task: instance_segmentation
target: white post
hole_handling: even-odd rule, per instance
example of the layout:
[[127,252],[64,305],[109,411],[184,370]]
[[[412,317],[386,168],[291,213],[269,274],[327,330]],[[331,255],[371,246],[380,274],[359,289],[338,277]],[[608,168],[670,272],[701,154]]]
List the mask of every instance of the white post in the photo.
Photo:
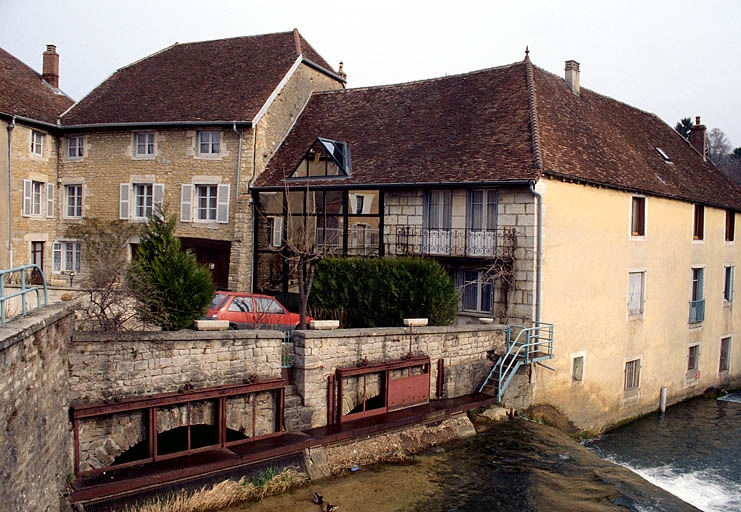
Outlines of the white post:
[[660,393],[660,411],[662,414],[665,413],[666,407],[666,401],[667,389],[666,387],[662,387]]

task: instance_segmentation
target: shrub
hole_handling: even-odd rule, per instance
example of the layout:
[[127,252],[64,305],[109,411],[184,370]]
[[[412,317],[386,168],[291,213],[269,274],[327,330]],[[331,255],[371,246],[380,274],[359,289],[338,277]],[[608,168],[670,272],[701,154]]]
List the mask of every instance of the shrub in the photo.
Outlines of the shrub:
[[346,315],[346,327],[402,326],[404,318],[427,317],[431,325],[448,325],[454,322],[457,310],[458,296],[453,280],[437,262],[425,259],[388,257],[379,259],[353,259],[325,258],[318,264],[310,300],[311,310],[327,312],[328,316],[343,311]]
[[215,290],[210,271],[206,267],[198,265],[194,254],[181,248],[180,241],[174,234],[176,220],[174,216],[167,217],[160,209],[148,221],[144,229],[135,259],[128,274],[128,282],[139,304],[137,310],[142,319],[156,323],[164,330],[176,330],[191,327],[195,319],[205,314],[207,307],[214,296]]

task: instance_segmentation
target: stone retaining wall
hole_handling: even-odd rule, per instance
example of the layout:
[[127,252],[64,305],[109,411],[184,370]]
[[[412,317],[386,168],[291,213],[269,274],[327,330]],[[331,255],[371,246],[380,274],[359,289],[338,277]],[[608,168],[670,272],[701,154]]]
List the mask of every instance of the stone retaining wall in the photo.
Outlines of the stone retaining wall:
[[186,330],[176,332],[74,333],[69,351],[69,368],[70,400],[74,404],[179,391],[183,386],[196,389],[213,386],[242,383],[253,374],[262,379],[281,377],[281,355],[283,334],[277,331],[193,331]]
[[0,503],[3,510],[23,511],[40,510],[60,510],[67,478],[72,472],[72,435],[68,417],[67,344],[73,325],[72,304],[66,303],[52,305],[22,318],[17,318],[0,328],[0,465]]
[[[297,390],[304,400],[304,404],[314,408],[312,427],[326,424],[327,406],[328,376],[335,373],[338,368],[353,367],[366,359],[369,364],[402,359],[410,352],[410,328],[395,327],[374,329],[348,329],[328,331],[295,331],[294,336],[295,357],[294,364],[294,377]],[[499,325],[429,327],[415,327],[411,336],[411,351],[414,356],[430,356],[430,397],[434,398],[436,393],[438,360],[444,359],[443,398],[457,397],[475,392],[493,363],[486,358],[489,351],[504,352],[506,327]],[[343,413],[350,407],[343,404]]]

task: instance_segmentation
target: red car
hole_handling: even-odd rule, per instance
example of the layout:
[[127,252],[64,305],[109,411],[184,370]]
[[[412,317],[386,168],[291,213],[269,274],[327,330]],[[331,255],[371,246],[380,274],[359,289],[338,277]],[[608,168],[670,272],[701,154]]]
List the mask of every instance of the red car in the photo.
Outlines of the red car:
[[[289,312],[284,306],[273,297],[266,295],[221,291],[217,291],[208,309],[206,319],[228,320],[233,329],[251,329],[266,328],[286,331],[298,328],[300,320],[299,314]],[[312,319],[307,317],[307,325]]]

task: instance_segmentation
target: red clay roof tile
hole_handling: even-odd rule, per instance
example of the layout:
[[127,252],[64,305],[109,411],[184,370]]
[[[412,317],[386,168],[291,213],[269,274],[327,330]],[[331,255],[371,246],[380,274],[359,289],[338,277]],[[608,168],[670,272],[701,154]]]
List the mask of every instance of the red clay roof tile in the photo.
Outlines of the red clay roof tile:
[[[556,177],[741,210],[741,190],[707,161],[679,134],[654,115],[582,88],[579,96],[573,94],[562,78],[532,66],[532,79],[528,86],[527,61],[466,74],[405,84],[316,93],[262,175],[254,182],[256,187],[281,187],[316,136],[349,143],[353,172],[349,178],[310,181],[315,185],[360,187],[373,185],[490,183],[539,179],[541,173]],[[537,167],[533,141],[538,141],[543,171]],[[538,133],[533,133],[531,123],[533,108],[537,111]],[[663,148],[673,163],[667,164],[655,148]]]
[[59,115],[73,104],[73,100],[67,96],[43,81],[41,75],[0,47],[0,112],[9,115],[16,115],[43,122],[55,124]]
[[65,126],[97,124],[152,123],[214,121],[251,121],[303,51],[304,58],[332,73],[332,67],[295,31],[289,32],[174,45],[120,69],[67,112],[62,120]]

